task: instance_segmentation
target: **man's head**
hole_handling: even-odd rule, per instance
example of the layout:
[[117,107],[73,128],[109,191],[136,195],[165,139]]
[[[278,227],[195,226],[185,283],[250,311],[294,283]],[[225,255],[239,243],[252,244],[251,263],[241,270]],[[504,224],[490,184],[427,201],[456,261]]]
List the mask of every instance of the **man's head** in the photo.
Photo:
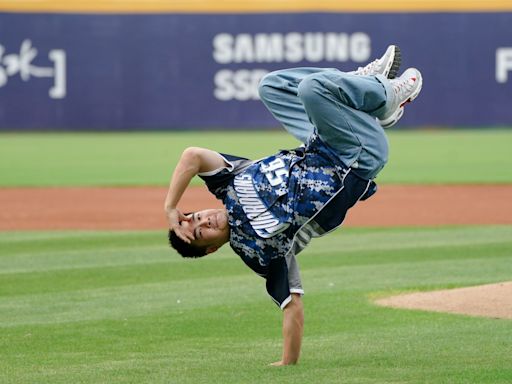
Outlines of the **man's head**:
[[169,230],[169,239],[170,245],[180,253],[184,257],[201,257],[214,252],[224,244],[229,241],[229,228],[227,214],[225,209],[209,209],[186,214],[187,220],[180,221],[180,226],[183,230],[188,232],[194,236],[190,243],[187,243],[176,235],[173,230]]

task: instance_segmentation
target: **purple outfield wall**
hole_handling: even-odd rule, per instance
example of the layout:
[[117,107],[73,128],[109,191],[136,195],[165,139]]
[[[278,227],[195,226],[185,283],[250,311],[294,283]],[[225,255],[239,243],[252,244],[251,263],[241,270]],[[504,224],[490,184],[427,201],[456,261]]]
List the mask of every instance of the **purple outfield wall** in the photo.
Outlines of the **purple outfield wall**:
[[253,128],[276,127],[276,122],[257,99],[256,86],[262,75],[272,70],[295,66],[323,66],[351,70],[379,56],[390,42],[399,44],[403,52],[403,68],[416,65],[424,74],[424,88],[418,99],[399,124],[410,127],[433,126],[512,126],[512,12],[498,13],[343,13],[209,14],[110,15],[88,14],[0,14],[0,130],[37,130],[41,129],[96,130],[215,128]]

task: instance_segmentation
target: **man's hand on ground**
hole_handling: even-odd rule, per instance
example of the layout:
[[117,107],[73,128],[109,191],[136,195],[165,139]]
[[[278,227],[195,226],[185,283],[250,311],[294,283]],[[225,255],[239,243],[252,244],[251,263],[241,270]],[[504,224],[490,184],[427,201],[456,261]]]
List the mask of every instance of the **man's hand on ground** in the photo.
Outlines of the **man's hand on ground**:
[[289,363],[287,364],[285,363],[282,360],[269,364],[271,366],[283,366],[292,365],[296,365],[296,363]]

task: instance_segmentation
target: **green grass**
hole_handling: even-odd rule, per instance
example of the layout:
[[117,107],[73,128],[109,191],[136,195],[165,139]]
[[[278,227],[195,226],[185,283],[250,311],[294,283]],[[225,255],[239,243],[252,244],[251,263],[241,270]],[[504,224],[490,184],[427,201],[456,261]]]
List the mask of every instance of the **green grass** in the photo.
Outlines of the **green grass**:
[[183,150],[189,146],[200,146],[252,158],[258,158],[275,152],[280,148],[295,147],[299,143],[288,135],[277,132],[251,132],[201,132],[159,133],[55,133],[33,134],[0,134],[0,186],[82,186],[99,185],[106,186],[129,185],[166,185]]
[[[265,293],[263,281],[243,265],[228,247],[203,260],[182,260],[167,248],[164,232],[0,232],[0,383],[376,383],[511,383],[512,321],[383,308],[372,305],[372,298],[403,292],[465,286],[509,280],[512,273],[512,226],[484,227],[403,228],[387,229],[344,229],[315,242],[299,257],[305,287],[306,327],[301,365],[277,370],[266,365],[281,356],[281,314]],[[182,149],[193,144],[255,159],[299,143],[282,132],[89,133],[0,134],[0,186],[55,186],[166,185]],[[384,183],[512,183],[512,130],[410,131],[390,131],[391,159],[377,181]]]
[[[0,186],[69,186],[166,185],[183,149],[189,146],[203,146],[227,153],[253,158],[259,158],[275,152],[279,149],[296,147],[299,143],[286,133],[278,131],[246,132],[227,132],[133,133],[60,133],[28,134],[0,134]],[[509,152],[512,145],[512,129],[498,130],[416,131],[388,131],[391,148],[389,163],[377,180],[381,183],[429,184],[448,183],[512,183],[512,157]]]
[[0,232],[0,383],[259,383],[510,383],[512,379],[511,359],[512,321],[383,308],[372,305],[371,298],[399,292],[474,285],[509,280],[512,273],[512,226],[484,227],[401,228],[389,229],[344,229],[316,241],[299,257],[305,289],[306,328],[301,362],[297,367],[273,368],[266,365],[280,357],[281,312],[266,295],[263,280],[254,274],[226,247],[203,260],[182,260],[167,248],[163,232]]

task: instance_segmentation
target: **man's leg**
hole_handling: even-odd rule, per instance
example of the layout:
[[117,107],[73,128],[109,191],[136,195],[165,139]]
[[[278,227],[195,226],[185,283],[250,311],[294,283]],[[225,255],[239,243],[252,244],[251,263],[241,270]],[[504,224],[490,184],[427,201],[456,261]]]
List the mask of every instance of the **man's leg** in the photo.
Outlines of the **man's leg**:
[[[350,116],[354,115],[362,117],[368,115],[372,116],[371,121],[385,114],[388,106],[392,104],[390,98],[393,98],[393,91],[389,80],[380,75],[372,76],[360,76],[342,72],[335,69],[312,74],[302,79],[298,87],[298,96],[312,123],[320,129],[318,126],[331,125],[331,117],[339,118],[346,114]],[[332,128],[337,129],[338,124],[334,124]]]
[[270,73],[263,78],[259,86],[259,92],[260,98],[276,119],[284,126],[287,131],[299,140],[304,143],[314,131],[314,126],[310,121],[303,104],[298,95],[299,85],[303,79],[311,75],[328,71],[330,69],[318,68],[293,68]]
[[341,72],[337,70],[331,70],[309,76],[303,79],[299,86],[299,97],[313,125],[317,128],[319,136],[340,155],[340,159],[348,166],[356,167],[361,166],[367,173],[368,178],[374,177],[387,160],[387,141],[384,132],[376,118],[384,115],[390,102],[388,95],[394,96],[388,80],[381,75],[371,76],[358,76]]
[[[337,70],[333,69],[315,68],[293,68],[270,73],[262,79],[259,89],[260,97],[263,102],[278,121],[294,136],[304,143],[314,131],[314,127],[309,118],[300,99],[298,97],[298,88],[301,81],[311,75]],[[399,47],[395,45],[390,45],[381,57],[351,73],[355,75],[375,75],[380,74],[388,78],[394,78],[399,70],[401,60],[401,56]]]

